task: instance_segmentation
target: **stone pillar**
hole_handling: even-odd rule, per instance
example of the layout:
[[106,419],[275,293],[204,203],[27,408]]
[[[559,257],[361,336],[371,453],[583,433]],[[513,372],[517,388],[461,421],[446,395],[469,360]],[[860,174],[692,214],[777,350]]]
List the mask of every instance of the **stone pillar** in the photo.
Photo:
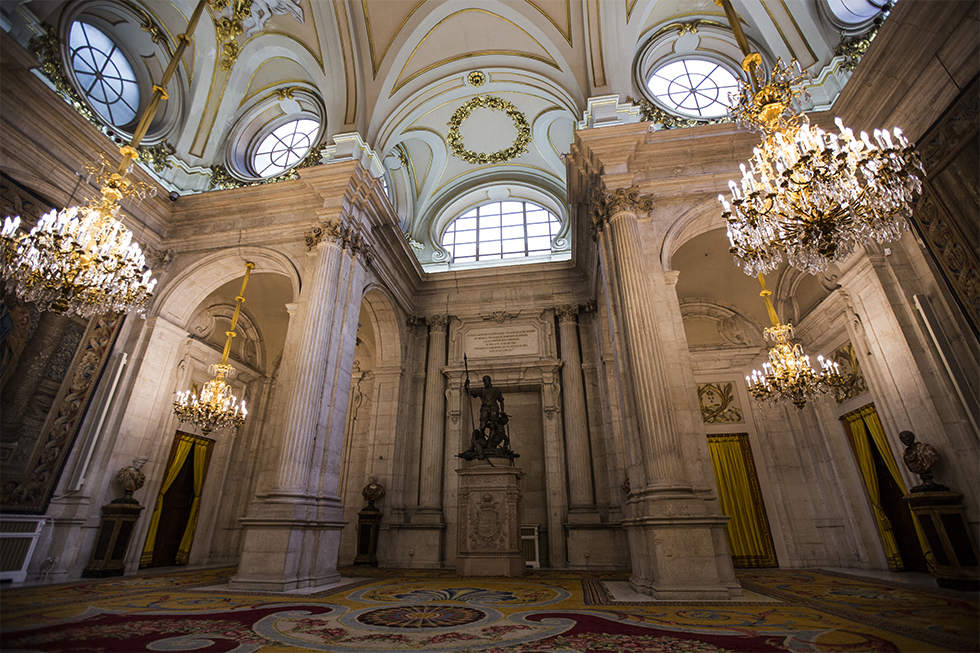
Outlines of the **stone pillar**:
[[598,521],[598,514],[595,509],[593,481],[586,406],[576,317],[578,313],[578,306],[562,306],[556,309],[559,324],[561,347],[563,396],[566,443],[566,459],[569,481],[569,521]]
[[229,584],[233,589],[283,591],[328,585],[340,579],[336,567],[341,528],[346,524],[337,490],[340,451],[342,444],[364,270],[357,256],[363,245],[360,230],[339,217],[316,226],[306,238],[311,254],[308,290],[296,325],[302,335],[292,371],[282,428],[282,437],[274,487],[268,494],[257,496],[244,520],[245,533],[238,573]]
[[[661,327],[657,301],[665,295],[663,273],[642,252],[638,213],[652,209],[652,197],[641,197],[637,186],[596,194],[592,208],[593,232],[600,242],[603,266],[609,278],[608,302],[619,325],[622,340],[617,348],[622,352],[627,379],[621,391],[631,393],[636,429],[627,449],[630,486],[628,518],[623,521],[629,540],[632,566],[631,587],[659,599],[673,600],[726,599],[742,596],[734,574],[724,530],[728,518],[721,514],[713,495],[695,490],[684,461],[682,440],[675,421],[667,371],[672,349],[684,345]],[[704,437],[703,431],[684,436]]]
[[443,479],[441,472],[444,454],[445,392],[442,368],[446,362],[446,350],[447,316],[433,316],[426,319],[429,329],[428,359],[426,375],[421,446],[421,467],[423,471],[420,477],[419,500],[419,508],[413,521],[443,523],[442,502]]

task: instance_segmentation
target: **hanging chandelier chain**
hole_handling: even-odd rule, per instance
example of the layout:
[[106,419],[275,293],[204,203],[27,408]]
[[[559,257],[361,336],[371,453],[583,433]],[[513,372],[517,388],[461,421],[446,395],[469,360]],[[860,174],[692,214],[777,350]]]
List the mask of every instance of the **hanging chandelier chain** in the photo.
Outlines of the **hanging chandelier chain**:
[[236,298],[236,306],[232,317],[220,363],[212,364],[207,370],[215,377],[204,385],[198,394],[196,387],[192,386],[191,390],[179,392],[173,404],[174,412],[179,421],[193,424],[199,427],[205,435],[218,428],[239,428],[244,422],[247,412],[244,399],[239,403],[227,381],[233,379],[237,370],[228,363],[231,348],[242,306],[245,300],[244,295],[254,263],[246,260],[246,269],[240,292]]

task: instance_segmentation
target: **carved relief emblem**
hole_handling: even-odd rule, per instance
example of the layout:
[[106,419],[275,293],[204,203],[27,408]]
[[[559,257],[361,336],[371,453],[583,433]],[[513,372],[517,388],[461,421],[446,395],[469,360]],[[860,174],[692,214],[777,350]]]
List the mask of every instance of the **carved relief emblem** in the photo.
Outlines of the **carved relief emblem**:
[[473,528],[469,537],[472,548],[477,549],[499,549],[504,543],[503,526],[499,510],[500,502],[493,499],[491,494],[485,492],[479,502],[473,506]]
[[743,419],[738,400],[733,383],[718,383],[698,384],[698,395],[704,424],[742,423]]

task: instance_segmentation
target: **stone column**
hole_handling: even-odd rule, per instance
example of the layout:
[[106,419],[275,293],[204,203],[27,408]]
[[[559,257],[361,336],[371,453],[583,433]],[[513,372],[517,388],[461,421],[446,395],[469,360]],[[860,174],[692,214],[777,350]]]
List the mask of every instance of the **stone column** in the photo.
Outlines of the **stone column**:
[[426,319],[429,329],[428,359],[426,375],[421,448],[421,467],[423,471],[420,477],[419,500],[419,508],[413,521],[442,523],[442,470],[444,450],[445,398],[442,368],[446,362],[446,350],[447,316],[433,316]]
[[593,479],[587,415],[577,325],[578,306],[567,305],[556,308],[561,340],[562,377],[566,450],[566,459],[569,481],[569,521],[598,521],[598,515],[595,509]]
[[[667,372],[668,364],[676,360],[678,347],[687,346],[668,328],[663,328],[662,302],[666,296],[663,272],[643,256],[638,214],[652,209],[652,197],[641,197],[638,186],[595,195],[592,208],[593,232],[600,242],[603,266],[609,280],[607,301],[619,326],[618,350],[624,360],[620,391],[631,395],[635,428],[627,447],[630,486],[628,518],[623,521],[629,540],[632,574],[629,582],[633,589],[666,600],[727,599],[741,596],[741,589],[735,579],[724,530],[728,518],[720,513],[713,493],[695,490],[683,454],[683,443],[672,413],[683,408],[683,401],[675,408]],[[705,437],[702,431],[683,434],[687,437]]]
[[[639,188],[620,189],[605,196],[605,214],[599,223],[601,237],[608,239],[612,270],[615,275],[619,315],[624,329],[636,402],[635,408],[646,479],[650,486],[669,487],[690,486],[680,453],[681,449],[671,415],[666,376],[659,346],[659,327],[654,302],[656,291],[651,279],[650,262],[642,255],[637,212],[648,212],[652,207],[652,197],[639,197]],[[603,221],[609,226],[603,230]]]
[[356,327],[362,289],[363,267],[357,256],[364,244],[359,227],[336,216],[316,226],[306,239],[311,252],[310,274],[296,326],[301,332],[283,417],[280,451],[273,490],[251,502],[248,516],[240,521],[246,527],[238,573],[229,584],[233,589],[283,591],[322,586],[339,580],[336,564],[341,530],[345,524],[337,491],[339,464],[356,339]]

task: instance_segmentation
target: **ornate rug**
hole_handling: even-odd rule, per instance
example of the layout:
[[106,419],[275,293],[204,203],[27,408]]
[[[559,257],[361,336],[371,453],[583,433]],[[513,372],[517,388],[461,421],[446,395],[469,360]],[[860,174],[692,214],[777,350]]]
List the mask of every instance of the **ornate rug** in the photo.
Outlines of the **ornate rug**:
[[222,588],[235,569],[221,569],[147,575],[3,590],[0,620],[0,648],[4,651],[126,652],[141,651],[267,652],[304,651],[363,653],[374,651],[481,651],[487,653],[573,653],[764,652],[777,651],[846,653],[900,651],[980,651],[978,596],[974,593],[922,589],[825,571],[807,570],[739,571],[739,581],[752,593],[753,601],[705,602],[616,601],[608,586],[627,580],[626,573],[532,572],[520,579],[462,579],[447,571],[412,572],[350,568],[341,571],[351,583],[313,595],[291,595],[233,592]]

